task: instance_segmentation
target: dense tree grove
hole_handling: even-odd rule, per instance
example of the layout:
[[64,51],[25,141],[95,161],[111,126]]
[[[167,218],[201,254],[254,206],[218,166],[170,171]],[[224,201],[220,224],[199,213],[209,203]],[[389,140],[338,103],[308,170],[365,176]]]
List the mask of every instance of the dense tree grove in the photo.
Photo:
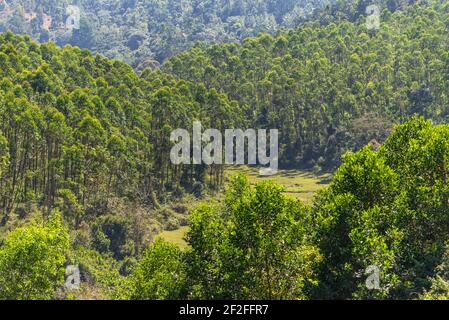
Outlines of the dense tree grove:
[[[187,237],[191,248],[183,255],[184,266],[179,264],[181,252],[175,253],[174,248],[161,250],[162,243],[154,245],[139,263],[132,277],[140,285],[153,285],[148,295],[139,295],[139,299],[171,298],[292,299],[365,299],[380,298],[385,299],[448,298],[447,265],[449,234],[449,206],[447,181],[449,157],[449,125],[435,125],[421,118],[414,118],[409,122],[395,128],[392,134],[376,152],[368,146],[356,153],[347,153],[343,164],[337,171],[329,187],[318,195],[310,207],[281,194],[282,188],[272,183],[261,183],[252,188],[243,177],[235,177],[222,203],[202,206],[191,215],[191,230]],[[365,272],[373,265],[380,270],[380,286],[377,291],[367,289]],[[159,271],[165,271],[173,276],[163,281]],[[137,287],[135,292],[148,292]],[[174,278],[179,279],[176,285],[172,283]]]
[[[0,31],[10,30],[15,33],[32,35],[36,40],[43,42],[50,40],[54,41],[59,45],[71,44],[103,54],[110,58],[122,59],[141,71],[146,67],[156,67],[166,59],[192,46],[196,43],[237,42],[264,32],[274,34],[280,30],[296,27],[305,21],[312,20],[317,21],[321,24],[343,20],[355,21],[361,16],[366,14],[366,6],[373,3],[366,0],[190,0],[99,0],[95,1],[85,0],[70,1],[66,0],[0,0]],[[418,0],[378,0],[377,2],[390,11],[403,10]],[[74,29],[70,27],[79,16],[79,28]],[[74,5],[79,8],[79,14],[68,7]]]
[[[338,1],[304,17],[306,6],[323,6],[328,2],[316,1],[139,1],[129,1],[77,1],[86,13],[80,29],[68,34],[51,33],[59,44],[71,43],[100,51],[110,56],[134,60],[132,65],[69,45],[59,48],[53,41],[39,44],[29,35],[16,35],[10,31],[0,33],[0,299],[433,299],[449,298],[449,94],[449,4],[443,0],[415,1],[381,0],[381,29],[367,30],[365,12],[368,1]],[[288,194],[275,180],[254,183],[242,175],[230,176],[223,165],[175,165],[170,161],[171,133],[175,128],[190,129],[195,121],[201,121],[204,128],[278,128],[280,132],[280,159],[282,167],[335,169],[328,185],[306,204]],[[10,14],[9,9],[23,2],[0,1],[0,14],[9,17],[0,26],[47,40],[39,23],[49,9],[63,21],[66,1],[59,7],[45,1],[31,2]],[[201,44],[169,59],[159,68],[148,57],[162,60],[198,40],[215,41],[236,41],[260,31],[270,31],[237,43],[209,45]],[[165,241],[159,233],[187,228],[185,248]],[[81,286],[75,289],[63,283],[74,265],[79,269]],[[367,278],[373,270],[379,271],[379,287],[367,287]],[[24,17],[30,19],[29,7],[39,11],[24,30]],[[279,31],[279,27],[296,25],[298,21],[302,24],[295,29]],[[100,29],[108,21],[110,32]],[[92,24],[94,15],[102,24]]]
[[340,23],[331,23],[320,26],[319,22],[306,23],[300,27],[274,37],[267,34],[256,38],[247,39],[241,44],[214,45],[206,48],[199,46],[170,59],[161,69],[165,72],[171,72],[184,79],[205,84],[207,88],[214,88],[227,94],[230,99],[238,101],[255,128],[279,128],[281,132],[281,163],[295,167],[305,164],[332,167],[340,163],[340,156],[346,149],[358,149],[373,139],[383,141],[388,135],[393,122],[403,121],[414,114],[423,115],[438,122],[447,122],[448,108],[449,31],[449,7],[446,1],[437,1],[432,5],[407,7],[406,11],[391,13],[388,9],[382,10],[380,30],[367,30],[364,16],[354,24],[346,20]]
[[128,64],[91,55],[88,51],[73,47],[58,48],[52,43],[38,45],[28,36],[17,36],[7,31],[0,36],[0,235],[21,225],[38,209],[46,216],[55,208],[61,211],[74,239],[74,260],[82,262],[89,281],[99,284],[102,293],[114,285],[98,274],[109,274],[115,272],[100,261],[117,261],[120,273],[127,274],[134,261],[154,235],[163,229],[179,227],[186,219],[184,214],[167,211],[161,204],[178,199],[187,191],[201,196],[203,190],[218,188],[223,181],[223,167],[173,165],[170,160],[170,132],[176,128],[191,128],[193,120],[200,120],[205,127],[233,127],[242,122],[239,107],[214,89],[209,90],[203,85],[175,79],[169,75],[154,74],[150,69],[139,77]]
[[[117,196],[154,204],[163,191],[175,191],[205,180],[207,168],[172,166],[170,160],[170,132],[176,128],[189,128],[194,119],[201,119],[206,127],[209,121],[219,120],[226,126],[232,126],[234,117],[239,118],[239,108],[216,90],[184,81],[178,81],[169,76],[147,73],[139,78],[128,65],[98,56],[92,56],[89,52],[69,47],[60,50],[50,43],[40,46],[33,42],[26,36],[22,38],[9,33],[0,35],[1,82],[0,87],[0,166],[2,174],[0,178],[0,207],[4,213],[2,225],[6,222],[9,214],[21,203],[35,202],[51,209],[59,197],[85,208],[92,206],[107,206],[111,197]],[[211,174],[212,184],[219,184],[214,180],[221,175]],[[79,226],[80,216],[75,216],[73,222]],[[210,168],[212,173],[223,168]],[[230,107],[233,111],[226,116]]]

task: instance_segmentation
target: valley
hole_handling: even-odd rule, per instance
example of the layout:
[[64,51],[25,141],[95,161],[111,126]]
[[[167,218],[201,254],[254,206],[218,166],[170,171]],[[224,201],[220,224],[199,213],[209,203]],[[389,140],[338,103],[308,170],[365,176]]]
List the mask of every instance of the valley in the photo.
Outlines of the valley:
[[[447,0],[342,0],[128,0],[98,1],[0,0],[0,300],[247,300],[404,300],[449,299],[449,5]],[[270,164],[270,168],[224,165],[233,162]],[[194,129],[199,122],[204,131]]]

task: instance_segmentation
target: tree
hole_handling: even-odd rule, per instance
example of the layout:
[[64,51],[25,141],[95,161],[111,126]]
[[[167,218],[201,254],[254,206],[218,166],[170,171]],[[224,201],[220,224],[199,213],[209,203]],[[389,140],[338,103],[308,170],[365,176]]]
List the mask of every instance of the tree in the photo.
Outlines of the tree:
[[117,296],[120,299],[145,300],[167,300],[182,299],[185,295],[185,282],[186,278],[184,261],[182,252],[173,244],[168,243],[162,240],[158,240],[150,246],[141,258],[129,278],[125,282],[124,286],[119,289]]
[[224,205],[220,209],[204,207],[194,212],[191,221],[191,230],[188,235],[188,241],[193,250],[188,254],[189,269],[188,278],[191,282],[191,291],[197,298],[258,299],[306,299],[310,290],[317,282],[313,272],[320,260],[320,255],[317,249],[308,242],[307,235],[307,221],[305,209],[298,201],[289,198],[282,194],[283,189],[271,182],[257,184],[254,190],[243,176],[236,176],[227,193]]
[[62,223],[60,213],[55,210],[48,219],[40,221],[18,228],[7,235],[5,242],[0,249],[0,298],[11,300],[51,299],[55,297],[55,292],[64,282],[66,254],[69,247],[69,240],[68,231]]
[[8,164],[9,159],[9,155],[8,144],[6,138],[0,133],[0,176],[1,176],[4,169]]
[[436,275],[432,278],[430,280],[432,284],[430,289],[420,296],[420,299],[431,300],[449,300],[449,280],[448,282],[449,274],[449,249],[447,245],[446,247],[440,264],[436,269]]
[[[315,199],[313,212],[314,238],[324,257],[320,273],[321,282],[318,296],[343,299],[350,298],[412,298],[430,287],[429,277],[434,275],[437,264],[441,261],[445,246],[449,239],[447,229],[449,221],[448,210],[447,164],[449,160],[449,127],[445,125],[433,126],[431,122],[420,118],[415,118],[402,125],[396,126],[392,134],[375,152],[368,146],[356,153],[350,153],[345,156],[343,165],[337,171],[329,188],[324,191]],[[373,265],[380,270],[381,290],[368,290],[365,285],[364,272]]]

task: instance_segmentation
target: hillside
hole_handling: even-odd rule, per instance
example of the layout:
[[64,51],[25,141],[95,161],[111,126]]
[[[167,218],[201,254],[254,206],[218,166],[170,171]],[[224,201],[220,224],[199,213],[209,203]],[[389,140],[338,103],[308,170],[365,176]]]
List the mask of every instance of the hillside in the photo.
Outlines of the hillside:
[[[146,0],[137,0],[91,1],[87,0],[69,1],[65,0],[47,1],[19,0],[2,0],[0,6],[0,31],[10,30],[20,34],[29,34],[41,42],[52,40],[59,45],[71,44],[92,50],[108,57],[120,59],[141,70],[146,66],[156,66],[167,58],[176,54],[198,42],[210,43],[239,41],[247,37],[254,36],[261,32],[275,33],[278,29],[293,27],[312,16],[316,10],[323,8],[330,0],[303,0],[299,1],[289,0],[222,0],[218,1],[202,0],[166,0],[162,1]],[[67,19],[72,16],[80,17],[79,28],[75,29],[66,27]],[[67,11],[69,5],[76,5],[80,11]]]
[[[170,163],[170,133],[175,127],[188,128],[194,119],[201,120],[206,127],[211,120],[233,127],[233,117],[239,119],[239,108],[214,90],[207,90],[203,85],[174,80],[170,75],[157,75],[149,73],[140,78],[126,63],[114,61],[78,48],[66,47],[61,49],[50,43],[40,45],[32,41],[29,36],[18,36],[4,32],[0,38],[0,239],[4,237],[5,232],[32,220],[43,211],[47,217],[55,208],[60,211],[73,236],[83,245],[105,254],[112,254],[118,261],[137,256],[154,234],[165,228],[178,228],[185,218],[185,209],[181,208],[181,213],[160,209],[160,203],[167,203],[183,197],[187,191],[201,196],[204,189],[219,188],[222,168],[199,166],[175,166]],[[226,109],[232,109],[232,114],[223,114]],[[210,109],[210,105],[222,107]]]
[[354,23],[347,21],[322,25],[317,22],[306,23],[300,27],[275,36],[265,35],[255,38],[246,39],[242,44],[229,44],[206,47],[199,46],[170,59],[162,67],[162,72],[169,72],[182,79],[204,83],[207,88],[215,88],[237,102],[244,110],[253,127],[281,129],[281,161],[284,166],[297,167],[303,165],[331,168],[340,163],[342,154],[347,150],[356,150],[374,139],[380,143],[388,136],[393,123],[400,123],[415,114],[422,115],[439,123],[445,123],[449,114],[447,94],[449,61],[448,54],[448,34],[449,8],[446,1],[433,1],[429,4],[410,6],[404,10],[393,13],[386,9],[381,12],[381,26],[379,30],[367,30],[364,15]]
[[[232,39],[221,39],[222,32],[209,41],[245,40],[240,43],[199,44],[168,59],[159,69],[153,64],[138,67],[69,45],[59,48],[54,42],[38,43],[31,36],[0,32],[0,300],[68,299],[179,300],[425,299],[449,297],[449,120],[449,4],[444,0],[423,1],[382,1],[381,24],[378,30],[369,30],[364,17],[367,1],[338,2],[312,14],[295,29],[273,31],[248,38],[259,28],[257,24]],[[229,128],[280,129],[280,174],[268,178],[253,175],[259,167],[229,168],[222,165],[176,165],[170,157],[172,132],[180,127],[189,131],[195,121],[221,132]],[[130,14],[130,24],[122,27],[132,33],[139,20],[162,25],[183,22],[200,34],[211,25],[197,26],[196,18],[217,20],[192,9],[183,21],[178,5],[194,2],[132,1],[79,1],[92,15],[107,19],[110,11],[120,24]],[[214,15],[253,17],[249,5],[234,12],[234,6],[250,2],[262,17],[275,9],[274,18],[280,26],[293,2],[276,1],[196,1],[195,5],[209,4]],[[19,29],[23,17],[35,22],[51,4],[41,0],[36,11],[16,13],[7,23]],[[177,41],[181,46],[165,52],[171,41],[163,41],[164,58],[194,43]],[[84,26],[63,41],[75,43],[86,40]],[[159,9],[160,20],[147,20],[145,8]],[[116,42],[101,38],[122,51],[123,33]],[[38,23],[36,29],[23,31],[41,37]],[[196,149],[189,144],[186,153]]]
[[[372,3],[365,0],[215,0],[129,0],[99,1],[79,0],[75,1],[61,0],[0,0],[0,32],[10,30],[17,34],[28,34],[40,42],[53,41],[60,46],[69,44],[127,62],[140,71],[147,67],[155,68],[167,59],[200,42],[206,44],[228,42],[239,42],[247,38],[264,32],[275,34],[280,30],[293,28],[307,21],[316,21],[324,25],[334,21],[355,21],[361,16],[366,16],[366,7]],[[391,11],[405,10],[409,5],[419,1],[399,0],[377,0],[376,4]]]
[[[140,78],[129,65],[103,57],[75,47],[58,48],[52,43],[39,45],[28,36],[18,36],[8,32],[0,35],[0,241],[9,231],[42,217],[49,217],[56,209],[68,227],[76,250],[80,246],[82,252],[73,253],[76,261],[111,259],[116,262],[105,262],[108,270],[119,262],[125,275],[127,265],[144,250],[155,234],[166,229],[175,229],[186,224],[186,211],[190,204],[181,205],[179,201],[187,193],[193,193],[200,197],[204,191],[220,188],[223,168],[200,166],[175,166],[170,163],[170,132],[175,128],[190,128],[193,120],[201,120],[204,126],[211,126],[210,122],[233,128],[234,119],[241,119],[238,106],[214,90],[207,90],[203,85],[175,79],[171,76],[147,72]],[[92,268],[91,262],[84,262]]]

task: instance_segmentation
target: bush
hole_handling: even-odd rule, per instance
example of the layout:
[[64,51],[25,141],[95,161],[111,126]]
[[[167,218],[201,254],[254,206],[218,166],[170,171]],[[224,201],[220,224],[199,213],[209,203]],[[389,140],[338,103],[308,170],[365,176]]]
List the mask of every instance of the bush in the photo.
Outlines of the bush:
[[185,282],[186,278],[184,261],[182,252],[177,247],[162,240],[158,240],[147,250],[139,261],[132,274],[118,290],[116,294],[116,299],[150,300],[181,299],[185,297]]
[[66,260],[66,254],[69,248],[69,238],[67,229],[62,224],[60,212],[54,211],[47,221],[37,221],[23,227],[18,228],[7,235],[5,243],[0,249],[0,299],[16,300],[49,299],[53,299],[57,289],[64,283],[64,277],[65,273],[64,264]]
[[271,181],[257,184],[253,189],[244,177],[238,176],[233,181],[226,195],[225,203],[221,206],[203,206],[194,211],[190,221],[191,229],[187,237],[192,250],[187,253],[189,288],[194,298],[205,299],[304,299],[308,297],[308,290],[316,284],[315,269],[320,260],[320,255],[316,247],[312,246],[307,238],[308,225],[304,208],[299,201],[283,195],[283,189]]

